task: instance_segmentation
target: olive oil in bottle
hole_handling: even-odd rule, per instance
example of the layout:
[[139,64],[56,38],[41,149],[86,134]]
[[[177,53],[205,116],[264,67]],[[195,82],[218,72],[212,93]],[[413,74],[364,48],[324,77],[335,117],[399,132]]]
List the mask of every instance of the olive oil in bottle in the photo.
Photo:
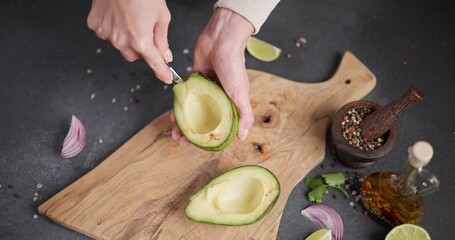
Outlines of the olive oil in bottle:
[[434,192],[439,187],[439,181],[436,176],[422,167],[428,164],[433,155],[433,149],[429,143],[421,141],[415,144],[409,148],[409,157],[400,172],[382,171],[373,173],[367,176],[363,182],[361,192],[361,197],[363,205],[373,214],[387,225],[392,226],[396,226],[405,223],[415,223],[419,222],[424,212],[424,208],[422,196]]

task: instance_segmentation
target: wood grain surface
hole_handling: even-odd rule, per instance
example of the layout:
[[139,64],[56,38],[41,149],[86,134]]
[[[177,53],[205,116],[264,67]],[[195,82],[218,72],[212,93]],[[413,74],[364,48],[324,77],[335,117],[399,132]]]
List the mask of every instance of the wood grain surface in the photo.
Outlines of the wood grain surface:
[[[174,124],[169,120],[169,111],[149,124],[90,172],[51,198],[39,207],[39,212],[55,222],[96,239],[271,239],[275,239],[283,209],[293,187],[302,180],[305,175],[322,161],[325,155],[327,129],[336,110],[346,103],[362,98],[372,90],[376,83],[375,77],[351,52],[345,52],[337,72],[327,81],[314,84],[305,84],[289,80],[256,70],[248,70],[251,87],[250,96],[255,116],[255,121],[248,138],[244,141],[235,140],[227,149],[221,152],[207,152],[192,146],[179,146],[169,135]],[[234,167],[255,164],[268,168],[276,175],[281,185],[281,194],[275,206],[267,216],[255,224],[235,227],[197,223],[186,218],[184,212],[189,196],[195,192],[216,176]]]

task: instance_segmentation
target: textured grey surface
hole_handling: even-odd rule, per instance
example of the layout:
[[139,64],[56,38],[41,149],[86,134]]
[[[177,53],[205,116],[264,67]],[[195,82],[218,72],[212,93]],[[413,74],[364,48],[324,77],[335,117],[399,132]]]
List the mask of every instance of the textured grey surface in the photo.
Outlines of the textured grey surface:
[[[33,215],[37,214],[37,206],[88,172],[148,123],[171,108],[172,92],[156,79],[143,61],[128,63],[106,42],[99,40],[85,25],[91,1],[24,1],[2,0],[0,5],[0,159],[0,239],[87,239],[84,236],[40,217],[34,220]],[[292,59],[281,58],[271,63],[260,62],[246,54],[247,67],[262,70],[301,82],[320,82],[331,76],[345,50],[350,50],[374,72],[378,80],[376,88],[365,98],[385,105],[397,97],[412,83],[419,85],[425,94],[425,100],[411,108],[399,121],[400,134],[397,145],[384,160],[367,169],[357,171],[364,174],[381,169],[397,169],[406,157],[406,148],[418,140],[425,139],[434,145],[435,157],[428,168],[438,175],[442,183],[438,192],[425,198],[425,214],[420,224],[427,229],[434,239],[448,239],[455,236],[452,224],[455,220],[453,214],[455,135],[455,71],[454,67],[455,9],[450,1],[371,1],[287,0],[280,3],[257,36],[281,47],[284,53],[292,53]],[[167,1],[173,17],[168,38],[176,59],[173,65],[182,74],[192,63],[192,55],[183,55],[182,50],[187,47],[191,53],[198,34],[204,27],[212,11],[212,3],[208,1]],[[326,203],[339,211],[345,223],[345,239],[383,239],[389,230],[363,214],[360,205],[357,210],[347,204],[353,199],[344,199],[336,191],[337,199],[331,198],[332,192],[324,198]],[[308,190],[301,182],[295,188],[288,200],[280,225],[277,239],[303,239],[318,227],[300,214],[300,210],[312,204],[304,196]],[[72,114],[78,116],[86,126],[88,133],[87,145],[81,154],[69,160],[61,160],[59,153]],[[338,171],[351,171],[342,165],[331,166],[335,158],[330,151],[330,135],[324,165],[310,172],[309,176]],[[294,42],[295,37],[305,37],[308,43],[306,48],[296,48]],[[37,182],[43,184],[38,200],[32,201]],[[95,71],[91,76],[86,73],[89,67]],[[141,89],[129,92],[139,84]],[[129,102],[132,96],[140,102]],[[102,49],[102,53],[95,53],[98,48]],[[91,93],[97,93],[92,101]]]

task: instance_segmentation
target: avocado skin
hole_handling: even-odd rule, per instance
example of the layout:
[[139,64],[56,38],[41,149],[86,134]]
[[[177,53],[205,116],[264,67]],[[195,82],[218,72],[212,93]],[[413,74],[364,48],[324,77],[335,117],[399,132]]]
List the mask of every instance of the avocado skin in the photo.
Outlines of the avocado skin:
[[[239,122],[239,118],[238,111],[236,107],[233,103],[231,99],[228,97],[229,100],[231,104],[234,118],[234,121],[229,135],[227,139],[219,145],[217,146],[211,147],[207,147],[190,141],[192,144],[198,147],[207,151],[221,151],[228,147],[232,142],[235,138],[238,131]],[[218,85],[217,83],[206,77],[201,73],[199,72],[194,72],[196,73],[192,73],[189,77],[185,78],[185,82],[188,78],[198,77],[211,82],[218,88],[225,93],[223,88]],[[177,126],[182,134],[186,137],[186,132],[182,131],[180,125],[179,127],[179,122],[176,118],[176,122]],[[174,105],[177,104],[175,97],[174,98]],[[174,87],[176,86],[175,84]]]
[[278,179],[271,171],[264,167],[257,165],[244,165],[232,169],[225,172],[212,179],[212,180],[200,189],[197,192],[190,196],[189,202],[191,202],[193,197],[194,196],[207,187],[211,185],[209,184],[216,179],[224,175],[241,168],[261,168],[261,169],[266,171],[273,176],[274,179],[276,179],[277,187],[278,187],[276,196],[274,200],[270,203],[268,208],[260,215],[258,217],[246,222],[236,224],[232,224],[214,223],[213,222],[200,220],[192,216],[192,215],[188,210],[188,208],[185,209],[185,213],[186,217],[196,222],[209,224],[216,225],[233,226],[237,226],[250,225],[255,223],[262,219],[272,210],[279,198],[281,191],[281,186],[278,180]]

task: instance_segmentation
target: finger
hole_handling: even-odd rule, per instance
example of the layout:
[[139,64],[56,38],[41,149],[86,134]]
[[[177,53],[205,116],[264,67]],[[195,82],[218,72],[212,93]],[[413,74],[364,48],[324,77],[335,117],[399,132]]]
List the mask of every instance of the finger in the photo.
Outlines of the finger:
[[183,136],[177,127],[176,127],[172,129],[171,134],[172,139],[176,140],[182,137]]
[[124,49],[120,51],[122,52],[121,53],[125,60],[130,61],[128,62],[133,62],[140,58],[140,55],[135,51],[131,49]]
[[137,52],[141,54],[141,55],[153,71],[158,79],[168,84],[172,84],[172,73],[166,64],[158,49],[155,47],[153,42],[152,41],[148,41],[146,42],[141,44],[141,45],[134,48]]
[[103,29],[105,28],[99,27],[95,30],[95,32],[98,38],[103,40],[107,40],[109,37],[105,30]]
[[130,47],[129,41],[128,37],[124,34],[117,32],[113,32],[111,35],[110,39],[111,43],[115,48],[119,50],[124,59],[130,62],[133,62],[140,58],[140,54],[138,53]]
[[178,128],[173,128],[171,132],[171,138],[175,140],[178,140],[180,145],[185,146],[190,144],[190,143],[181,133]]
[[162,56],[162,58],[166,60],[166,62],[172,62],[173,60],[173,56],[171,50],[169,49],[168,38],[168,29],[169,23],[167,22],[163,22],[161,23],[157,23],[154,30],[154,40],[155,46],[157,46]]
[[249,97],[249,93],[247,89],[242,87],[239,88],[233,93],[232,100],[236,106],[238,110],[240,118],[239,121],[239,131],[237,135],[241,140],[245,140],[249,133],[249,129],[252,125],[254,121],[254,117]]
[[98,9],[96,5],[94,0],[92,3],[90,11],[87,17],[87,24],[88,28],[96,32],[96,31],[101,24],[102,20],[101,14],[99,14],[99,7]]
[[249,97],[249,79],[247,74],[246,69],[242,61],[236,64],[234,62],[236,61],[225,61],[223,67],[219,70],[218,76],[223,87],[227,94],[231,99],[238,110],[240,118],[239,123],[239,130],[237,136],[243,141],[248,135],[249,131],[254,121],[254,117]]

